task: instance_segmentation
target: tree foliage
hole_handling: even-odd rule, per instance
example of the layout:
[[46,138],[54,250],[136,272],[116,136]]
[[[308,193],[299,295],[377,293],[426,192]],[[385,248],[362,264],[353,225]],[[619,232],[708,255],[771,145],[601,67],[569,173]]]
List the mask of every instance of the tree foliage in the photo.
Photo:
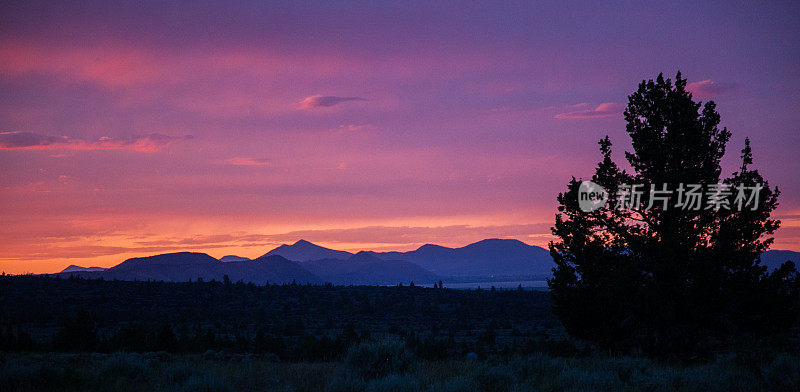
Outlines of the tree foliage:
[[[612,143],[607,136],[599,142],[602,157],[591,180],[609,192],[609,207],[586,212],[579,208],[578,190],[582,181],[572,178],[566,192],[558,195],[559,208],[552,232],[559,238],[549,246],[557,266],[550,282],[554,311],[571,334],[613,348],[639,347],[651,352],[697,354],[744,336],[756,337],[786,331],[797,318],[798,294],[797,273],[791,261],[770,274],[760,263],[760,254],[769,248],[780,222],[769,217],[778,205],[779,190],[770,186],[757,170],[752,168],[753,159],[749,141],[745,141],[740,168],[726,179],[721,177],[721,162],[731,133],[721,126],[714,102],[694,102],[685,81],[678,72],[674,83],[660,75],[655,80],[643,81],[629,99],[624,115],[634,151],[625,154],[631,170],[622,170],[612,159]],[[699,184],[704,191],[720,184],[753,187],[760,185],[759,200],[739,209],[735,190],[721,196],[729,208],[685,208],[677,190],[686,188],[687,184]],[[641,205],[615,209],[613,204],[631,190],[625,185],[644,184]],[[665,200],[650,193],[651,188],[673,190]]]

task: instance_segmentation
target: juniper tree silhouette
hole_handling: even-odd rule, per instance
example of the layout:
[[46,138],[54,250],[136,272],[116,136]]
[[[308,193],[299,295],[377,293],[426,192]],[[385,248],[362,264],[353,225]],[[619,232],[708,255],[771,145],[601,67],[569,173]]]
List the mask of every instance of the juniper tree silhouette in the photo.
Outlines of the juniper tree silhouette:
[[64,318],[60,327],[53,339],[53,344],[54,348],[60,351],[78,352],[81,351],[90,351],[95,349],[99,343],[99,339],[95,325],[88,312],[84,309],[80,309],[73,317]]
[[[660,74],[655,80],[642,81],[630,97],[624,115],[634,151],[624,154],[633,171],[622,170],[612,159],[612,144],[608,136],[599,141],[602,157],[591,180],[606,189],[612,201],[624,196],[625,184],[643,184],[642,205],[623,209],[608,207],[586,212],[579,208],[578,191],[581,181],[574,178],[569,182],[567,191],[558,195],[559,208],[552,231],[559,240],[550,243],[550,251],[556,263],[553,278],[548,281],[552,294],[554,311],[570,334],[615,349],[641,348],[652,354],[695,356],[746,337],[755,338],[787,331],[798,318],[798,278],[794,263],[788,262],[770,274],[760,263],[760,254],[769,248],[780,222],[769,217],[778,205],[779,189],[773,187],[751,166],[753,161],[749,140],[745,141],[740,169],[727,178],[722,179],[720,162],[731,134],[727,129],[719,127],[720,119],[714,102],[694,102],[679,71],[674,82]],[[739,211],[735,191],[720,197],[730,208],[684,208],[678,195],[679,184],[700,184],[702,190],[720,183],[730,186],[762,186],[757,204],[753,200]],[[672,192],[665,201],[653,196],[651,205],[650,185],[659,191],[665,184]]]

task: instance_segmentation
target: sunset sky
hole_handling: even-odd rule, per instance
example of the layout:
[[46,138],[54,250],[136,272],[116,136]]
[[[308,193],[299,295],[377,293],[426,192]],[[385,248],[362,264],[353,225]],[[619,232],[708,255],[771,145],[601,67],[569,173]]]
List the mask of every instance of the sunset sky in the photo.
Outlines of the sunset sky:
[[543,247],[549,240],[557,196],[572,176],[588,178],[600,157],[596,142],[607,133],[615,143],[615,159],[621,163],[629,144],[621,114],[627,97],[641,80],[683,71],[697,100],[716,100],[724,124],[732,133],[724,174],[732,172],[746,136],[752,139],[756,168],[783,192],[775,215],[783,221],[773,249],[800,249],[800,2],[772,2],[767,4],[668,2],[590,4],[575,2],[485,4],[414,2],[195,2],[160,4],[102,1],[79,4],[13,0],[0,5],[0,269],[6,273],[53,272],[70,265],[112,266],[130,257],[186,250],[255,257],[280,244],[303,239],[337,249],[409,250],[428,242],[457,247],[489,237],[514,238]]

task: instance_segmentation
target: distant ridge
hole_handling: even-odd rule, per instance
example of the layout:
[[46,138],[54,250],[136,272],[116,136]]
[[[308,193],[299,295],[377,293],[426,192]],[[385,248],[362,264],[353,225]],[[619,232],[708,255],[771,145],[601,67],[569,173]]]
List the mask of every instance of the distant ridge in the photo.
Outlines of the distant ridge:
[[233,281],[264,283],[288,283],[294,281],[301,283],[371,284],[428,283],[451,277],[477,277],[550,275],[553,263],[547,250],[515,240],[491,239],[481,241],[459,248],[451,248],[430,244],[424,245],[413,251],[405,252],[382,252],[362,251],[355,254],[348,252],[326,248],[302,239],[291,245],[282,245],[253,260],[233,255],[225,256],[218,260],[204,253],[181,252],[129,259],[105,271],[95,271],[77,270],[63,271],[58,275],[73,275],[105,279],[185,281],[199,278],[221,280],[226,275]]
[[[548,250],[512,239],[487,239],[459,248],[452,248],[431,244],[424,245],[415,250],[406,252],[383,252],[361,251],[356,256],[364,259],[367,255],[386,261],[403,261],[419,267],[437,276],[467,277],[517,276],[550,275],[554,264]],[[349,252],[335,250],[319,246],[304,240],[301,240],[292,245],[282,245],[266,254],[277,254],[302,263],[320,260],[350,260],[353,254]],[[338,276],[336,271],[327,274],[320,270],[326,265],[307,264],[316,274],[323,276]],[[327,267],[340,271],[343,266],[328,262]]]
[[234,255],[227,255],[222,257],[219,260],[222,262],[227,262],[244,261],[248,261],[251,259]]
[[407,252],[382,252],[373,254],[380,258],[410,261],[439,275],[450,276],[498,276],[551,275],[554,264],[548,250],[512,239],[487,239],[459,248],[451,248],[430,244],[423,245],[416,250]]
[[323,259],[346,259],[354,255],[349,252],[335,250],[323,247],[302,239],[291,245],[281,245],[265,254],[265,256],[272,255],[279,255],[291,260],[300,262]]
[[406,261],[394,260],[384,260],[375,256],[369,252],[362,251],[345,260],[337,259],[325,259],[302,262],[301,265],[326,281],[336,284],[349,285],[391,285],[417,283],[432,283],[443,278],[415,264]]
[[106,269],[107,268],[99,267],[83,267],[75,265],[71,265],[69,266],[60,272],[94,272],[105,271]]
[[793,261],[798,268],[800,268],[800,252],[784,250],[769,250],[761,254],[762,265],[767,267],[769,271],[779,268],[785,261]]
[[[129,259],[111,268],[70,266],[55,275],[124,280],[152,280],[175,281],[223,279],[226,274],[232,282],[240,281],[258,283],[317,283],[332,282],[338,284],[405,284],[412,281],[422,284],[450,278],[480,278],[550,276],[554,264],[548,250],[511,239],[487,239],[459,248],[450,248],[431,244],[427,244],[409,252],[383,252],[361,251],[356,254],[327,248],[302,240],[290,245],[282,245],[253,260],[231,255],[216,259],[204,253],[181,252]],[[800,266],[800,252],[783,250],[770,250],[761,255],[762,265],[773,270],[789,259]]]
[[288,260],[278,255],[268,256],[263,256],[255,260],[246,260],[227,262],[222,262],[204,253],[181,252],[129,259],[116,266],[103,271],[93,272],[81,271],[63,272],[56,275],[70,275],[91,278],[126,280],[146,280],[180,282],[197,279],[222,281],[226,275],[232,282],[241,281],[259,284],[274,283],[324,283],[321,279],[302,267],[296,262]]

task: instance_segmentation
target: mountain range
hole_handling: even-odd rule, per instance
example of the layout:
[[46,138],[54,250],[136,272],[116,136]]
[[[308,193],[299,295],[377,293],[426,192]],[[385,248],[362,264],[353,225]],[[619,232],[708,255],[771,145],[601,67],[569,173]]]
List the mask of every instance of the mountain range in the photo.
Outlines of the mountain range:
[[416,250],[408,252],[393,252],[375,253],[376,256],[385,259],[405,260],[419,265],[437,274],[448,276],[511,276],[534,275],[550,275],[554,264],[548,250],[535,246],[528,245],[520,241],[511,239],[487,239],[459,248],[451,248],[430,244],[423,245]]
[[[284,244],[255,259],[231,255],[216,259],[204,253],[181,252],[129,259],[111,268],[69,266],[56,275],[125,280],[187,281],[201,278],[205,280],[223,280],[226,275],[231,281],[253,282],[257,284],[274,283],[332,283],[342,285],[387,285],[415,283],[421,284],[439,281],[490,280],[496,278],[542,279],[551,274],[554,264],[547,250],[512,239],[487,239],[459,248],[450,248],[431,244],[427,244],[409,252],[382,252],[362,251],[355,254],[323,247],[301,239],[292,245]],[[800,252],[773,250],[762,253],[762,264],[772,270],[788,259],[800,265]]]
[[[363,252],[384,260],[407,261],[438,275],[463,277],[472,276],[478,277],[507,276],[549,275],[554,265],[548,250],[535,246],[528,245],[520,241],[511,239],[487,239],[459,248],[451,248],[430,244],[424,245],[415,250],[407,252]],[[306,262],[314,260],[329,259],[347,260],[354,255],[349,252],[333,250],[319,246],[304,240],[301,240],[292,245],[282,245],[266,254],[269,255],[279,255],[291,260]]]
[[354,255],[349,252],[335,250],[323,247],[302,239],[291,245],[283,244],[265,254],[265,255],[279,255],[288,259],[301,262],[324,259],[336,259],[345,260]]
[[400,260],[384,260],[369,253],[361,251],[345,260],[337,259],[325,259],[304,261],[301,265],[327,282],[344,285],[373,285],[377,284],[390,285],[404,282],[431,283],[443,278],[413,263]]
[[779,268],[782,264],[788,260],[792,260],[800,271],[800,252],[784,250],[769,250],[761,254],[762,265],[767,267],[768,270],[773,270]]
[[295,262],[279,256],[263,256],[253,260],[248,259],[237,261],[223,262],[204,253],[180,252],[146,257],[134,258],[129,259],[118,265],[102,271],[62,271],[57,275],[74,275],[83,277],[124,280],[147,280],[179,282],[198,279],[222,281],[226,275],[232,281],[252,282],[256,284],[300,282],[305,283],[324,283],[324,281]]

